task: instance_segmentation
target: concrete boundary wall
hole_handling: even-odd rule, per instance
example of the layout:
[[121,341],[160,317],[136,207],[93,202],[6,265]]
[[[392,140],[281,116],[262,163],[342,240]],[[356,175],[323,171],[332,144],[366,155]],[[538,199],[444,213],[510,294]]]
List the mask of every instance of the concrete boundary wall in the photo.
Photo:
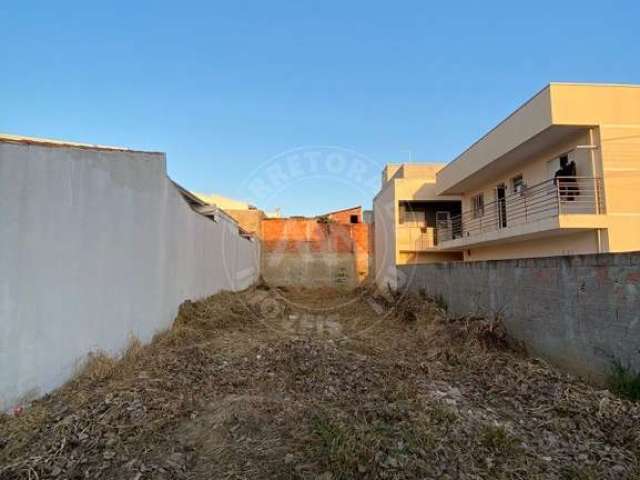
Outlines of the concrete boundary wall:
[[640,253],[633,253],[553,257],[529,259],[419,265],[399,267],[399,276],[411,291],[423,290],[429,296],[442,296],[453,315],[501,316],[510,334],[525,344],[530,351],[575,374],[597,381],[603,380],[609,372],[613,362],[617,361],[636,370],[640,370]]
[[157,332],[170,326],[182,301],[207,296],[223,289],[240,290],[254,282],[259,273],[259,242],[240,237],[236,223],[220,215],[215,222],[193,211],[167,176],[165,154],[47,145],[0,142],[0,410],[53,389],[66,381],[90,351],[101,350],[114,354],[120,353],[133,335],[146,343]]

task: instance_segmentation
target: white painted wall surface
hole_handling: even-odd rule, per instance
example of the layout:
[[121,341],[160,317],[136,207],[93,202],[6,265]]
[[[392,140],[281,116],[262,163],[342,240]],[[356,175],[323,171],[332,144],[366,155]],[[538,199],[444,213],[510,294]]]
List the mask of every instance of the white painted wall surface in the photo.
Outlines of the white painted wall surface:
[[132,334],[146,343],[157,332],[170,326],[183,300],[201,298],[223,289],[237,290],[249,286],[259,275],[259,243],[240,237],[235,224],[223,219],[215,222],[192,211],[166,175],[166,162],[163,154],[87,149],[71,147],[0,143],[0,411],[26,398],[43,394],[63,384],[90,351],[102,350],[114,354],[121,352]]

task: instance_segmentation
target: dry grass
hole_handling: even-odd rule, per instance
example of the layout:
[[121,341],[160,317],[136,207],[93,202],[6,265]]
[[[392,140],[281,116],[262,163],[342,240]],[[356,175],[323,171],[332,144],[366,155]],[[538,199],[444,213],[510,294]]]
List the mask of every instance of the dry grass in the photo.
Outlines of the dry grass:
[[418,297],[379,296],[367,288],[351,292],[270,289],[262,287],[235,294],[227,292],[182,306],[173,327],[144,347],[134,340],[119,360],[98,353],[92,356],[81,373],[61,389],[32,404],[21,417],[0,416],[0,479],[70,478],[263,479],[440,478],[485,479],[634,479],[640,476],[640,406],[578,382],[515,349],[498,323],[474,319],[449,320],[444,305]]

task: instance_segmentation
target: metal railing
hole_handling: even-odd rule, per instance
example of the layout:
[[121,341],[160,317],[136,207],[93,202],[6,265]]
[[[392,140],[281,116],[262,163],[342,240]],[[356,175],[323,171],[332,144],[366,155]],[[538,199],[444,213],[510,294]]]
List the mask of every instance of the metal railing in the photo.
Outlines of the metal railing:
[[437,236],[440,242],[462,238],[530,223],[564,214],[596,214],[603,213],[601,182],[600,178],[584,177],[557,177],[507,195],[503,199],[498,199],[474,210],[466,211],[459,215],[452,217],[448,227],[438,229]]
[[397,235],[398,249],[406,251],[424,251],[435,247],[436,243],[435,233],[435,229],[431,227],[422,227],[410,225],[399,225],[397,229]]

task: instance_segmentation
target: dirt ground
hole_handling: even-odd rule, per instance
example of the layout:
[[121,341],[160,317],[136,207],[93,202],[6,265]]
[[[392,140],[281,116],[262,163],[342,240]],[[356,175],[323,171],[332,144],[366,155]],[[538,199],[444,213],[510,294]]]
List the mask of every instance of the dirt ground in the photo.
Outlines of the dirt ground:
[[348,479],[353,478],[416,479],[640,479],[640,404],[618,399],[607,391],[595,389],[509,347],[499,324],[478,319],[451,319],[437,304],[418,298],[384,299],[363,288],[349,293],[326,290],[284,291],[263,286],[240,293],[221,293],[202,301],[184,303],[172,329],[143,347],[134,341],[119,361],[97,353],[74,381],[27,407],[21,415],[0,415],[0,479],[88,478],[117,479]]

